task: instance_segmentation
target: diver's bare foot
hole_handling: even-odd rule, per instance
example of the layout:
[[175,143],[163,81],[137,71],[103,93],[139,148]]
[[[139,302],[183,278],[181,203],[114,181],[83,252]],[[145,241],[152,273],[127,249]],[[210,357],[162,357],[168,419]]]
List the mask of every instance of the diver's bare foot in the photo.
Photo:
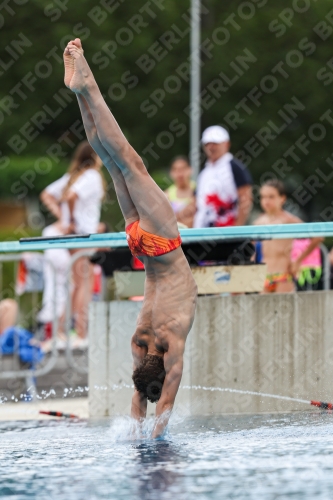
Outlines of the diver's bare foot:
[[70,88],[70,83],[72,78],[74,74],[74,59],[70,54],[67,47],[66,48],[63,55],[64,65],[65,69],[64,82],[67,87]]
[[74,41],[69,42],[64,52],[65,76],[65,85],[76,93],[83,93],[87,87],[92,76],[92,74],[88,64],[83,54],[83,50],[79,39],[75,39]]

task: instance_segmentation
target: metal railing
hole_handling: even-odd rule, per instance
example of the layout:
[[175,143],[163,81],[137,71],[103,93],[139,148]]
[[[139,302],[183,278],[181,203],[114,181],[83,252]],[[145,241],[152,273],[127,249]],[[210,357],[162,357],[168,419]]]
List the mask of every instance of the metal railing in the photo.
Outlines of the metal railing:
[[[56,295],[55,293],[54,312],[52,326],[52,344],[51,355],[46,364],[39,368],[32,367],[28,369],[0,371],[0,379],[25,378],[31,381],[32,373],[34,377],[41,376],[51,371],[55,366],[58,356],[58,352],[56,345],[54,332],[57,332],[58,328],[58,319],[56,311],[57,306],[56,299]],[[1,291],[3,288],[3,262],[14,262],[14,273],[13,282],[14,284],[18,268],[17,263],[22,261],[22,254],[9,254],[5,255],[0,255],[0,277]],[[14,357],[18,365],[18,346],[17,340],[14,349]],[[55,278],[55,269],[54,264],[50,261],[48,261],[53,271]],[[19,303],[15,285],[14,287],[14,298]],[[32,299],[34,302],[38,292],[31,292]],[[54,285],[56,288],[56,281],[54,278]]]
[[[59,355],[59,351],[57,345],[57,337],[59,324],[59,320],[57,312],[57,296],[56,289],[57,285],[56,278],[56,269],[54,264],[49,258],[46,262],[50,265],[53,272],[54,295],[53,308],[53,313],[51,341],[51,349],[49,357],[45,365],[26,369],[19,369],[18,344],[14,348],[14,352],[13,356],[14,362],[18,369],[0,371],[0,379],[27,379],[27,385],[32,385],[32,378],[42,376],[50,372],[55,367]],[[74,264],[82,257],[89,257],[95,253],[95,249],[89,250],[82,250],[72,254],[66,274],[66,299],[64,329],[66,344],[64,352],[67,363],[69,367],[81,374],[88,374],[88,366],[80,366],[75,360],[70,342],[70,336],[72,309],[71,290],[72,282],[71,278]],[[11,262],[14,263],[13,278],[13,283],[15,283],[18,267],[18,263],[24,259],[21,253],[0,255],[0,293],[3,289],[3,264]],[[38,296],[38,292],[30,292],[32,296],[32,300],[35,305],[34,309],[37,309],[36,299]],[[16,288],[14,285],[14,297],[18,304],[20,303],[19,297],[16,292]],[[5,356],[0,354],[0,359]],[[87,288],[87,293],[91,292]]]
[[72,302],[70,299],[70,291],[72,271],[74,264],[82,257],[90,257],[95,253],[96,249],[89,250],[81,250],[75,253],[71,257],[71,261],[69,266],[67,272],[66,288],[69,295],[67,297],[65,313],[65,334],[67,339],[65,352],[67,361],[70,367],[77,371],[78,373],[83,374],[88,373],[88,367],[82,367],[76,363],[73,355],[73,351],[70,345],[69,332],[71,327],[72,307]]
[[[58,352],[56,345],[54,334],[58,328],[58,318],[56,312],[57,305],[56,302],[56,295],[55,293],[54,312],[52,326],[52,335],[53,339],[51,353],[45,365],[35,368],[34,363],[29,369],[21,369],[20,365],[19,348],[19,341],[18,337],[14,335],[13,364],[15,364],[17,368],[15,369],[0,371],[0,380],[21,379],[25,379],[26,391],[27,389],[33,401],[37,395],[35,377],[39,377],[51,372],[56,365],[58,357]],[[13,283],[15,283],[15,279],[17,275],[18,264],[22,259],[22,254],[14,254],[10,255],[0,255],[0,274],[1,292],[3,289],[3,264],[6,262],[14,262]],[[30,293],[32,297],[33,310],[37,311],[38,296],[38,292],[34,291]],[[19,297],[16,290],[16,286],[14,284],[14,299],[18,302],[18,306],[20,305]],[[53,263],[49,262],[52,270],[55,278],[55,271]],[[18,315],[20,318],[20,306],[18,308]],[[56,281],[54,278],[54,285],[56,288]],[[1,359],[5,355],[0,355]],[[36,326],[36,322],[34,318],[34,323]]]
[[331,271],[330,266],[329,252],[327,248],[324,244],[321,244],[320,247],[323,259],[322,265],[323,275],[323,281],[324,287],[323,285],[324,290],[329,290],[330,288],[330,275]]

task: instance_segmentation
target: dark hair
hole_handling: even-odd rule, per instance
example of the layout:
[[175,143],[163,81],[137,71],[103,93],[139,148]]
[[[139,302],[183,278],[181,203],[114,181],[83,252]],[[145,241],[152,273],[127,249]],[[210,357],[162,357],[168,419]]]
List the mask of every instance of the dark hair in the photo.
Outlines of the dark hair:
[[177,155],[171,160],[170,167],[171,168],[173,164],[177,161],[184,161],[189,167],[190,165],[189,158],[185,155]]
[[267,186],[275,188],[278,192],[280,196],[286,196],[286,190],[284,184],[280,180],[276,179],[269,179],[262,184],[262,187]]
[[136,389],[146,398],[153,403],[158,401],[160,398],[164,381],[166,375],[162,356],[147,354],[142,361],[139,367],[134,370],[132,378]]

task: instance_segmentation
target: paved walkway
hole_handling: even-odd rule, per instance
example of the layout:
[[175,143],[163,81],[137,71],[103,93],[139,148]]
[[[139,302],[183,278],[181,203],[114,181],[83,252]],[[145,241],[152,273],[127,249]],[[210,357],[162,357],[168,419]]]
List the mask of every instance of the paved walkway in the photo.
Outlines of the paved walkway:
[[39,410],[52,411],[56,411],[64,413],[70,413],[84,419],[88,418],[88,398],[71,398],[69,399],[48,399],[35,402],[20,402],[16,403],[12,402],[7,402],[0,404],[0,421],[21,420],[51,419],[57,417],[52,417],[45,415],[40,415]]

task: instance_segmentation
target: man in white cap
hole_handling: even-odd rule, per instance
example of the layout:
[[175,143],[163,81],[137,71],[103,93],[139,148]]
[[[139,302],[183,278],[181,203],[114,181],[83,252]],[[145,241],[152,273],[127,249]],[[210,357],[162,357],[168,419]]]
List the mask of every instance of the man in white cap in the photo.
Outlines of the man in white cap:
[[252,205],[252,179],[248,169],[229,152],[230,144],[230,139],[228,131],[219,125],[211,126],[204,130],[202,137],[202,143],[204,151],[207,157],[207,161],[205,167],[199,175],[197,182],[197,211],[194,221],[194,227],[221,227],[239,225],[245,225]]

